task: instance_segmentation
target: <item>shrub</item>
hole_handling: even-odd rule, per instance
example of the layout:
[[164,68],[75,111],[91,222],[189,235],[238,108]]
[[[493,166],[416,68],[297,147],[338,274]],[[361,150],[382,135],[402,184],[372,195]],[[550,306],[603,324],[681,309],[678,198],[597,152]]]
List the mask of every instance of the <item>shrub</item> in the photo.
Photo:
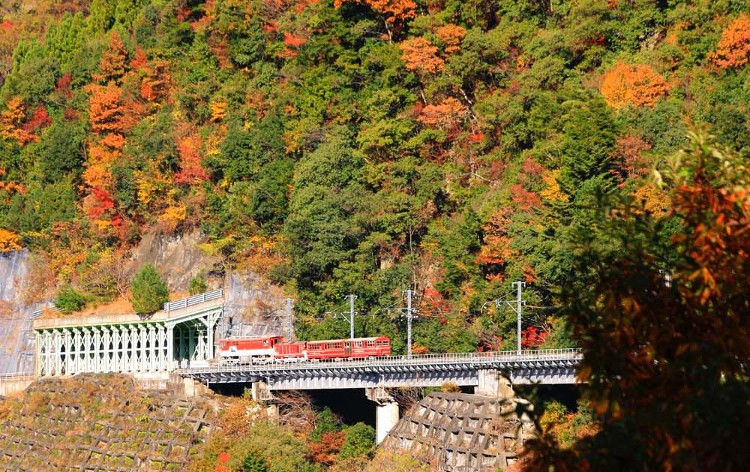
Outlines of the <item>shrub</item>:
[[189,291],[190,295],[194,295],[206,292],[208,287],[203,272],[202,272],[195,276],[191,278],[189,282]]
[[86,304],[86,300],[84,296],[79,293],[70,285],[66,285],[61,288],[55,301],[55,305],[64,313],[68,314],[75,311],[81,310]]
[[319,413],[315,423],[315,427],[310,436],[310,440],[313,442],[320,442],[324,433],[334,433],[341,430],[341,422],[331,410],[326,407]]
[[149,314],[158,311],[168,299],[169,292],[166,283],[151,264],[145,264],[135,276],[131,284],[131,302],[136,313],[139,314]]
[[374,453],[375,445],[375,440],[376,434],[374,428],[363,423],[358,423],[346,429],[346,437],[340,452],[340,458],[344,459],[364,456],[369,457]]

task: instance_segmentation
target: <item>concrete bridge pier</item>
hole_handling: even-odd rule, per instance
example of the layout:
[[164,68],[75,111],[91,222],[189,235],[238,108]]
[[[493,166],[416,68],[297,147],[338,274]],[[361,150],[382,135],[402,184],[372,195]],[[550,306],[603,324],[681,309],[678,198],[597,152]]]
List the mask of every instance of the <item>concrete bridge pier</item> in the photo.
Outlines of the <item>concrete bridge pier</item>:
[[475,394],[480,395],[498,398],[515,398],[515,393],[512,384],[509,379],[504,376],[501,371],[494,369],[478,369],[478,384],[475,388]]
[[374,388],[366,388],[365,392],[368,399],[376,403],[376,444],[380,444],[385,438],[390,431],[399,421],[399,405],[387,392],[384,388],[380,387]]
[[266,382],[259,381],[251,383],[251,397],[253,401],[265,406],[265,412],[267,416],[275,421],[279,418],[279,411],[278,404],[274,402],[275,398],[268,385]]

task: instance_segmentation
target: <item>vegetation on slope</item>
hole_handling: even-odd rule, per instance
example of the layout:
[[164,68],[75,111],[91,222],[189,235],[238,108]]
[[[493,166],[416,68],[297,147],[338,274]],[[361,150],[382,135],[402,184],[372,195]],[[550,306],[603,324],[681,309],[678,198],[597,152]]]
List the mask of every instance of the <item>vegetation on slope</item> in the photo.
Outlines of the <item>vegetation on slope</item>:
[[[308,321],[341,308],[348,292],[358,296],[358,334],[392,334],[398,351],[405,349],[399,333],[405,288],[414,289],[420,320],[415,328],[416,347],[435,351],[511,348],[514,314],[487,301],[509,298],[511,281],[527,281],[527,326],[549,333],[559,322],[547,307],[557,306],[556,289],[571,282],[573,259],[566,245],[572,229],[589,224],[586,208],[601,193],[629,193],[646,200],[650,211],[665,211],[665,193],[641,182],[650,167],[684,143],[685,122],[710,122],[720,142],[732,145],[743,157],[748,152],[746,62],[749,43],[742,25],[748,22],[745,2],[536,2],[290,1],[108,0],[55,2],[39,0],[4,6],[0,31],[0,54],[11,67],[0,71],[2,106],[0,113],[0,248],[11,249],[20,244],[48,253],[50,283],[69,284],[98,300],[123,291],[115,269],[119,257],[150,227],[169,233],[200,227],[211,239],[205,250],[223,254],[228,264],[256,269],[296,293],[301,337],[345,336],[347,327],[335,318],[312,324]],[[549,343],[566,343],[563,329]]]
[[[504,349],[514,346],[514,314],[490,301],[509,298],[514,280],[527,281],[526,343],[561,347],[575,337],[588,355],[582,376],[592,382],[592,407],[602,430],[557,462],[600,467],[601,444],[626,444],[642,463],[679,468],[722,462],[699,444],[696,433],[733,424],[722,410],[699,421],[687,413],[711,405],[737,405],[748,365],[741,309],[747,247],[744,239],[728,242],[746,222],[746,178],[722,174],[707,158],[723,154],[733,169],[743,169],[750,152],[748,67],[750,10],[744,1],[547,0],[543,1],[283,0],[38,0],[5,4],[0,11],[0,251],[25,246],[47,255],[50,282],[102,299],[121,292],[116,261],[150,228],[171,234],[199,227],[211,238],[204,250],[223,255],[228,265],[256,270],[295,293],[300,337],[347,336],[347,326],[331,316],[316,324],[312,320],[345,308],[344,295],[357,294],[358,334],[389,334],[403,353],[403,290],[417,291],[416,351]],[[691,165],[676,168],[662,186],[647,178],[652,168],[669,169],[668,158],[687,144],[687,131],[709,125],[715,141],[697,137]],[[665,404],[648,395],[642,406],[639,384],[676,401]],[[712,435],[707,447],[731,439],[731,428]],[[651,422],[667,414],[670,427]]]

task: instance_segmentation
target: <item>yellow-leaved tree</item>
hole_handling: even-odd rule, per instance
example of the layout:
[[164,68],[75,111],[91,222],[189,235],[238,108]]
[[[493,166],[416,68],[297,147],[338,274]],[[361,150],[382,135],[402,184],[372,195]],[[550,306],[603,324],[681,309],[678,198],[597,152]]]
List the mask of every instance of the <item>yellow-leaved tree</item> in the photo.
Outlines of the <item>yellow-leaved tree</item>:
[[0,228],[0,253],[5,253],[20,249],[22,248],[21,243],[20,237],[16,233]]

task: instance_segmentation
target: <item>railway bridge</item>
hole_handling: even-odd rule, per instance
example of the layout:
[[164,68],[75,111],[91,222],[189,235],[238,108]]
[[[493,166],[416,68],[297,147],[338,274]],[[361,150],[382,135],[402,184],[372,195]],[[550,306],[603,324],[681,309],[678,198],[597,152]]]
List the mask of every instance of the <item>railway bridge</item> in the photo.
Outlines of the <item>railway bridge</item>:
[[167,373],[180,367],[196,363],[206,363],[214,357],[214,335],[216,326],[223,312],[223,290],[216,290],[173,302],[165,303],[163,309],[150,316],[129,315],[73,317],[34,320],[34,328],[36,343],[36,375],[41,376],[73,375],[86,372],[101,373],[117,372],[135,374]]
[[398,406],[390,396],[387,389],[395,387],[434,387],[449,382],[462,387],[475,387],[475,393],[496,396],[512,396],[512,384],[575,384],[575,369],[581,357],[580,351],[575,349],[541,350],[534,351],[436,354],[379,357],[353,360],[293,362],[279,360],[263,365],[242,364],[226,366],[214,364],[217,329],[224,312],[224,298],[221,289],[165,304],[164,309],[148,317],[129,315],[39,319],[34,322],[36,345],[36,377],[65,376],[88,372],[93,373],[121,372],[141,376],[168,376],[172,371],[207,385],[233,383],[251,384],[255,400],[273,402],[273,392],[281,390],[364,389],[368,398],[377,404],[376,423],[378,443],[398,420]]
[[475,387],[475,393],[490,396],[513,397],[513,384],[572,384],[576,382],[575,369],[581,357],[580,349],[555,349],[547,350],[516,352],[459,353],[377,357],[366,359],[294,363],[276,362],[264,365],[242,365],[197,367],[177,370],[184,377],[190,377],[206,384],[241,383],[252,384],[253,399],[261,401],[273,401],[273,390],[364,389],[368,399],[376,403],[376,429],[377,443],[381,442],[399,419],[399,406],[389,394],[388,387],[434,387],[449,382],[459,386]]

